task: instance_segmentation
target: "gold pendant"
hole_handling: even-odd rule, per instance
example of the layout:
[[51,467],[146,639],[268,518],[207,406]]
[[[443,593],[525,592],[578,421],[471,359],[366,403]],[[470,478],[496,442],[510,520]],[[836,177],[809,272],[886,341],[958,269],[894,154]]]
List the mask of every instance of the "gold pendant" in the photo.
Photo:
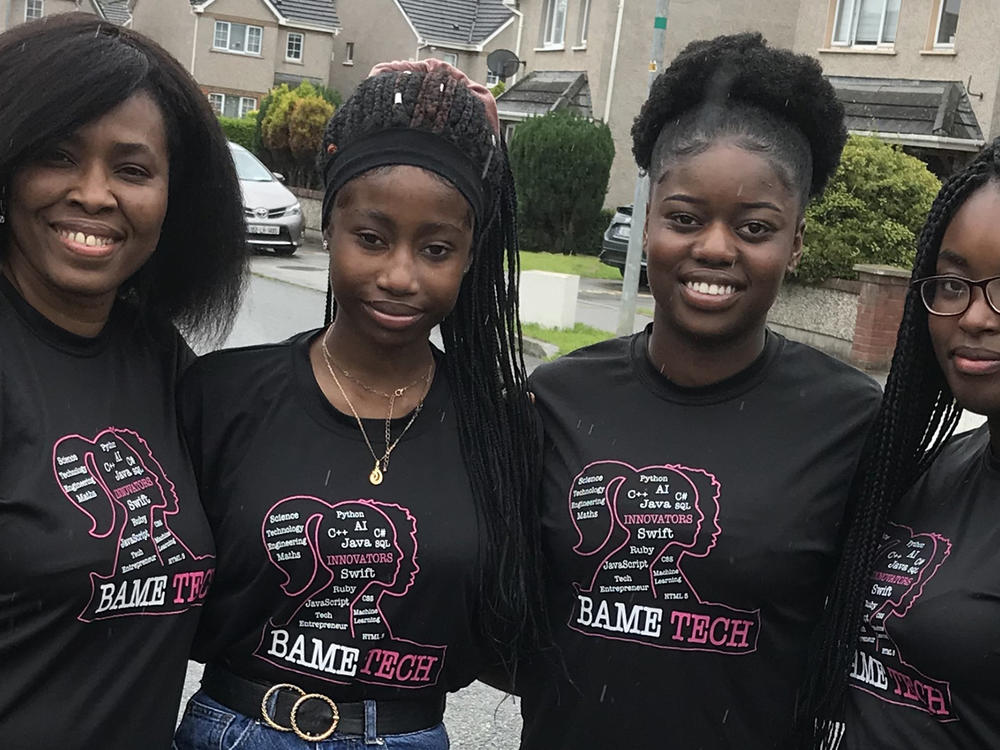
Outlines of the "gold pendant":
[[374,467],[369,476],[370,483],[377,486],[381,484],[383,480],[383,474],[381,470],[378,462],[376,462]]

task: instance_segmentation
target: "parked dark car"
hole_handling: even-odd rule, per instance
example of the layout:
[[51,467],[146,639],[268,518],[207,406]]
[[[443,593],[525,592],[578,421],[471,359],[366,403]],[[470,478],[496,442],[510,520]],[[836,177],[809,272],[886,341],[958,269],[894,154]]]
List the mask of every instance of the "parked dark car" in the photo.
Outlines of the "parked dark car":
[[[630,234],[633,209],[632,205],[618,206],[611,222],[604,234],[599,259],[602,263],[617,268],[624,277],[626,259]],[[640,284],[646,285],[646,258],[644,252],[641,259],[640,276]]]

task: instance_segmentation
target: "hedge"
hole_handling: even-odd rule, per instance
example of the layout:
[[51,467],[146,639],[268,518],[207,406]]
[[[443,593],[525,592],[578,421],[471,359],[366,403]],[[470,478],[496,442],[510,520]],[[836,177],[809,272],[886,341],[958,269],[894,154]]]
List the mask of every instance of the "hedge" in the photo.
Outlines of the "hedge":
[[922,161],[905,153],[899,148],[870,137],[851,136],[845,147],[840,165],[821,200],[811,205],[806,212],[806,228],[802,260],[792,277],[807,283],[816,283],[833,277],[855,278],[854,265],[858,263],[886,264],[907,268],[912,267],[918,235],[941,184]]

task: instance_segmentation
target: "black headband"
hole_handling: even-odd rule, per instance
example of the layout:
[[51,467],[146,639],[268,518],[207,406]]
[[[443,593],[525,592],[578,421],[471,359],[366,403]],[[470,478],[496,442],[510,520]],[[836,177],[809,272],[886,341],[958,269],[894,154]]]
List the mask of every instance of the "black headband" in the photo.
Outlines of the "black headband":
[[449,180],[466,199],[472,208],[477,227],[481,227],[485,208],[485,194],[482,182],[489,165],[477,166],[465,152],[443,137],[430,131],[411,128],[396,128],[377,131],[364,136],[335,152],[326,164],[324,173],[325,193],[323,201],[322,226],[326,227],[335,194],[349,181],[368,171],[381,166],[400,165],[416,166],[433,172]]

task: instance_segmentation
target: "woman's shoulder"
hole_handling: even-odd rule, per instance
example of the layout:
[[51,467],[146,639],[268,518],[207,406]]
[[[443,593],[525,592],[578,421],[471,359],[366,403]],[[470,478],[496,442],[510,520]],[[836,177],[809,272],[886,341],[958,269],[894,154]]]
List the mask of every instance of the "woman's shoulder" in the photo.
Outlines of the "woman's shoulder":
[[187,390],[196,388],[206,393],[219,395],[232,394],[245,396],[250,392],[273,383],[276,378],[285,378],[292,369],[292,355],[297,348],[305,346],[311,331],[278,343],[267,343],[217,350],[201,356],[189,367],[181,387]]
[[806,344],[783,338],[783,347],[781,355],[782,369],[785,374],[795,379],[822,385],[832,397],[835,393],[848,394],[852,393],[869,400],[877,401],[881,399],[882,387],[874,377],[846,362]]

